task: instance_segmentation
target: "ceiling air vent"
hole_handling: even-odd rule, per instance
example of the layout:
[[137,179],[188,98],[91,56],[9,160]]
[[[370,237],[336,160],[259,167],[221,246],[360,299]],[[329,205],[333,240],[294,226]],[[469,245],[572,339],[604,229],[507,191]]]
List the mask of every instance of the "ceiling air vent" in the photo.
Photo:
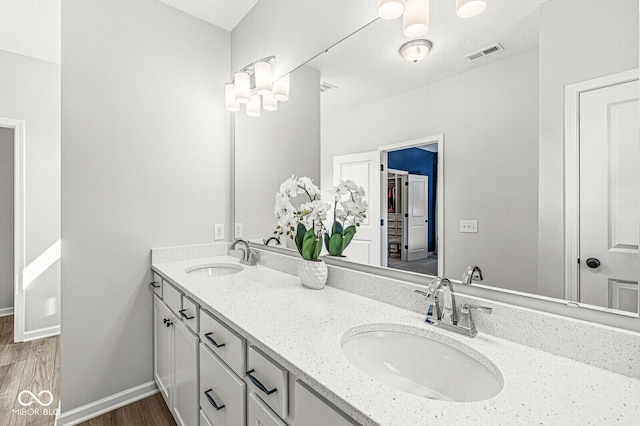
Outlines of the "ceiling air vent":
[[322,81],[320,87],[321,94],[337,88],[337,86],[331,84],[325,81]]
[[474,61],[481,58],[495,53],[500,51],[504,49],[501,44],[497,43],[486,47],[463,57],[470,61]]

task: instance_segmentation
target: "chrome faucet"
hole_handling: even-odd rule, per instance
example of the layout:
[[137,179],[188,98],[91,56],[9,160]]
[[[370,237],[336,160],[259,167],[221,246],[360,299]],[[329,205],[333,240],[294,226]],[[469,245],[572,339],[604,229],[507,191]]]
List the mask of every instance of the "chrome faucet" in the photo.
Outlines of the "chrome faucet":
[[478,273],[477,277],[479,282],[483,280],[483,276],[481,270],[478,266],[468,266],[463,274],[463,278],[462,282],[469,285],[472,284],[474,276],[475,276],[476,272]]
[[268,246],[271,241],[275,241],[278,246],[281,244],[280,240],[278,237],[272,236],[268,238],[263,240],[263,244],[266,246]]
[[255,260],[252,255],[249,244],[246,240],[238,239],[233,242],[230,249],[235,250],[238,243],[243,243],[243,247],[240,248],[244,251],[241,259],[240,258],[240,263],[246,265],[251,266],[256,265]]
[[[448,330],[464,334],[474,338],[477,334],[477,330],[471,314],[471,310],[477,310],[489,314],[493,311],[491,308],[465,303],[462,307],[461,311],[459,315],[455,297],[455,292],[452,284],[449,279],[438,277],[430,282],[426,292],[415,290],[415,292],[425,296],[427,301],[427,312],[425,322],[428,324],[441,327]],[[445,306],[443,296],[447,288],[450,296],[451,306],[451,313],[448,320],[444,314]]]

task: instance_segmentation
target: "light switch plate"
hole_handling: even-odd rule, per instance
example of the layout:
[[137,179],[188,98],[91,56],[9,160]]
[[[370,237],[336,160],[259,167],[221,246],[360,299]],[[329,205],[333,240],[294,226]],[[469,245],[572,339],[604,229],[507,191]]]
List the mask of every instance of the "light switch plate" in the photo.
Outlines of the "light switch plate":
[[243,223],[236,223],[235,226],[234,234],[234,238],[242,238],[243,236]]
[[477,220],[460,220],[460,232],[463,233],[477,233],[478,231],[478,224]]
[[215,229],[214,240],[223,240],[224,238],[224,224],[215,224]]

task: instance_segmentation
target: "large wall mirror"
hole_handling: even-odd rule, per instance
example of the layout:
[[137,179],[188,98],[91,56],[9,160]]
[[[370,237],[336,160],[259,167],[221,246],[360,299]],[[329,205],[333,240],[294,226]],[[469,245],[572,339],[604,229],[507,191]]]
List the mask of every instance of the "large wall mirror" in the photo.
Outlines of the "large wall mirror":
[[345,253],[353,262],[460,280],[468,266],[479,266],[483,274],[471,277],[473,284],[567,301],[628,316],[638,317],[640,260],[640,113],[638,105],[638,0],[492,0],[483,14],[470,19],[459,19],[448,2],[431,1],[431,26],[424,38],[433,45],[426,59],[409,64],[398,52],[406,41],[398,21],[376,20],[291,73],[290,101],[256,119],[237,112],[235,122],[235,221],[242,224],[245,238],[260,241],[272,235],[276,221],[273,213],[274,195],[282,181],[293,174],[311,177],[325,192],[341,179],[352,178],[365,188],[371,208],[367,224],[372,232],[359,232]]

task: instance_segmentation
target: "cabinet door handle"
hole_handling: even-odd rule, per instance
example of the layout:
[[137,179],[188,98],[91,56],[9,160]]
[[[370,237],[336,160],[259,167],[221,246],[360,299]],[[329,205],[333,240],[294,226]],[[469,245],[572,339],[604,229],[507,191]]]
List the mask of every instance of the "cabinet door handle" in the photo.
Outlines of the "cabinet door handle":
[[256,386],[267,395],[271,395],[273,393],[277,391],[277,388],[273,388],[272,390],[267,390],[265,386],[256,378],[251,374],[254,373],[255,369],[251,369],[251,370],[246,372],[246,374],[253,384]]
[[156,283],[158,282],[154,281],[149,284],[154,288],[160,288],[160,285]]
[[173,322],[171,320],[167,320],[166,325],[167,328],[173,325]]
[[190,320],[194,318],[194,316],[187,316],[189,315],[185,313],[186,311],[186,309],[181,309],[183,310],[179,310],[179,312],[183,318],[187,319],[185,320]]
[[205,338],[212,344],[217,348],[220,348],[225,346],[225,343],[219,344],[211,337],[212,333],[213,332],[210,332],[205,334]]
[[226,407],[225,406],[224,404],[219,406],[218,406],[213,398],[208,394],[213,391],[211,390],[213,389],[209,389],[203,393],[205,394],[205,395],[212,406],[218,411]]

